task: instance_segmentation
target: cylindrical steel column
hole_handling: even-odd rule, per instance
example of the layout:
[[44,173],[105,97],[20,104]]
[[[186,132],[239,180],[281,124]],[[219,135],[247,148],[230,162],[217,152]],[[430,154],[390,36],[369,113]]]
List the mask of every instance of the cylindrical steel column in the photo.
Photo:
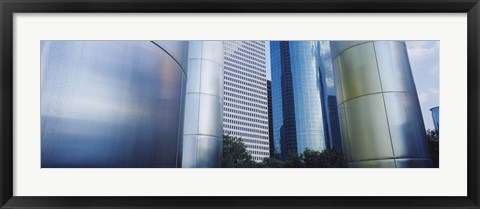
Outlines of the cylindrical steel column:
[[182,167],[187,168],[191,168],[220,167],[221,163],[222,149],[223,97],[223,41],[191,41],[189,44],[187,83],[185,110]]
[[337,100],[343,144],[344,156],[351,167],[431,167],[431,161],[426,138],[426,134],[415,85],[410,66],[405,43],[398,41],[332,41],[331,48],[336,82]]
[[41,168],[156,168],[165,167],[172,168],[180,165],[178,158],[181,146],[186,79],[185,69],[188,42],[182,41],[41,41]]

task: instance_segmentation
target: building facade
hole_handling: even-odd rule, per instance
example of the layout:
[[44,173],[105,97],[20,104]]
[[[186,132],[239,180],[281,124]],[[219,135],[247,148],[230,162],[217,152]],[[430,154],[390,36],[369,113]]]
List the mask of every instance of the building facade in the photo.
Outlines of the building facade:
[[400,41],[334,41],[330,43],[334,64],[337,95],[337,101],[342,137],[344,157],[351,167],[431,167],[432,163],[430,158],[423,121],[415,85],[410,66],[405,43]]
[[275,152],[273,136],[273,121],[272,102],[271,81],[269,80],[267,80],[267,85],[268,103],[268,118],[269,136],[269,147],[270,157],[273,158],[276,156],[274,154]]
[[302,153],[306,148],[320,151],[326,148],[326,142],[324,120],[324,112],[321,101],[322,99],[322,90],[320,83],[321,78],[319,68],[318,56],[320,48],[319,42],[313,41],[270,41],[272,85],[273,132],[274,142],[276,156],[285,159],[290,153]]
[[333,67],[329,41],[319,41],[318,59],[317,59],[319,67],[320,85],[322,98],[321,99],[323,114],[324,128],[324,132],[326,140],[326,147],[330,149],[336,148],[338,151],[342,151],[342,143],[341,138],[337,104],[336,97],[335,82],[333,72]]
[[185,86],[187,81],[186,68],[188,43],[179,41],[41,41],[41,168],[60,167],[93,168],[100,167],[104,168],[143,167],[178,167],[181,163],[179,156],[183,131],[183,116],[185,99]]
[[430,109],[430,110],[432,114],[432,118],[434,126],[437,131],[439,130],[439,107],[437,106],[438,107],[434,107]]
[[264,157],[269,157],[268,112],[268,104],[266,70],[266,54],[264,41],[224,41],[224,93],[223,126],[224,134],[229,134],[233,136],[241,137],[247,147],[247,151],[251,154],[254,160],[258,162],[262,161]]

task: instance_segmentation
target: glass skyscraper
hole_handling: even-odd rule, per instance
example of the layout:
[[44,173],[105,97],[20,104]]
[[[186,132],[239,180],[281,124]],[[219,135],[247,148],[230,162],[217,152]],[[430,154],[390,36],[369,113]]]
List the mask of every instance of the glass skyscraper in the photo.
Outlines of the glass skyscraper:
[[342,152],[342,145],[340,129],[338,114],[337,102],[334,77],[333,70],[332,58],[330,49],[330,45],[329,41],[319,41],[319,48],[317,56],[318,56],[317,61],[319,66],[320,78],[319,80],[320,84],[322,98],[321,98],[323,114],[324,126],[326,142],[326,147],[330,149],[334,148]]
[[315,41],[270,41],[271,61],[272,88],[273,130],[275,146],[275,156],[285,158],[291,153],[302,153],[307,148],[320,151],[326,148],[326,143],[324,117],[325,112],[322,106],[322,89],[320,81],[321,77],[319,69],[320,66],[318,56],[320,52],[320,43]]
[[430,110],[432,114],[432,118],[434,125],[434,126],[436,130],[439,130],[439,107],[437,106],[438,107],[434,107],[430,109]]
[[275,153],[274,149],[273,130],[273,121],[272,102],[272,96],[271,85],[271,81],[269,80],[267,80],[267,84],[268,100],[268,117],[269,135],[269,147],[270,157],[275,157],[274,154]]
[[253,159],[258,162],[269,156],[268,115],[267,81],[266,76],[266,54],[264,41],[224,41],[224,91],[223,128],[224,134],[229,134],[233,136],[241,137],[247,147],[247,151],[252,155]]

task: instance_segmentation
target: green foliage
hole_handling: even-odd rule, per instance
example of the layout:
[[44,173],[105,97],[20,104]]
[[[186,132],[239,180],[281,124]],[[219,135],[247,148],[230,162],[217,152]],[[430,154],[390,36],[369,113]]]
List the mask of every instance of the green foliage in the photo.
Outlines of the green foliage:
[[343,168],[347,167],[346,161],[344,159],[342,153],[335,149],[335,148],[333,149],[326,149],[321,152],[308,149],[305,150],[303,156],[304,154],[304,164],[306,168]]
[[321,152],[309,149],[306,149],[303,153],[299,155],[296,153],[290,153],[288,157],[283,161],[277,159],[271,158],[265,158],[263,162],[261,167],[268,168],[346,168],[347,166],[346,162],[343,157],[342,153],[335,149],[326,149]]
[[233,137],[229,135],[223,135],[223,145],[222,168],[252,168],[257,167],[255,162],[253,161],[251,155],[247,151],[245,145],[240,137]]
[[432,161],[434,169],[435,168],[439,168],[439,131],[437,130],[432,130],[428,129],[426,134],[427,136],[427,140],[429,145]]
[[285,159],[285,164],[286,168],[300,168],[304,167],[303,156],[303,154],[298,155],[298,154],[294,152],[290,152],[288,156],[286,160]]
[[262,163],[261,162],[259,167],[266,168],[283,168],[287,165],[284,164],[286,163],[282,161],[274,158],[264,158],[263,162]]
[[275,158],[266,158],[260,163],[256,163],[246,149],[246,146],[240,137],[235,137],[228,135],[223,135],[223,146],[222,167],[225,168],[342,168],[347,167],[342,154],[335,149],[328,149],[321,151],[323,152],[307,149],[300,155],[293,152],[283,161]]
[[319,151],[315,151],[307,148],[304,152],[304,166],[307,168],[323,168],[325,163],[325,161],[323,158],[322,153],[324,152],[320,153]]

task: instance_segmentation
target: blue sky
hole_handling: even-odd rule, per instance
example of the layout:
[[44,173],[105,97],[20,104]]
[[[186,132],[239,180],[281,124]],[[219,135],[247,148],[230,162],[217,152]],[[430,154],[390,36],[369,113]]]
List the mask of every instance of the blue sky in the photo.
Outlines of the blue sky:
[[[415,82],[420,103],[425,126],[426,129],[434,129],[430,109],[431,108],[439,105],[439,41],[406,41],[408,54]],[[267,41],[267,79],[271,81],[270,54],[269,43]]]
[[439,48],[440,44],[439,41],[406,41],[409,58],[421,107],[426,130],[427,129],[434,129],[434,127],[431,115],[430,108],[437,106],[439,106]]

